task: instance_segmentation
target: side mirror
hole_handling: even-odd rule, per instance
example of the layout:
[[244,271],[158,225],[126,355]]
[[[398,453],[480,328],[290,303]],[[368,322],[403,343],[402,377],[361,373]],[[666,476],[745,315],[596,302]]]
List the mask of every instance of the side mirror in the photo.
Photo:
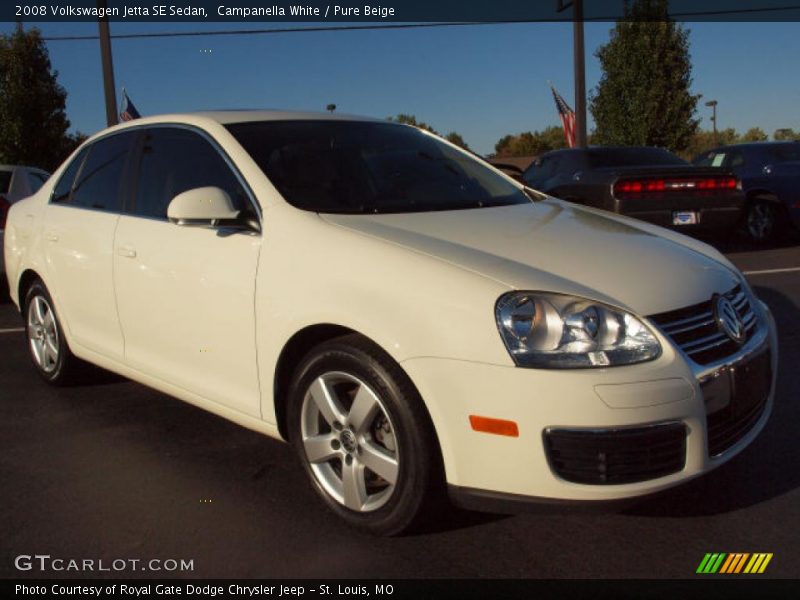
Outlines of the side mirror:
[[215,224],[217,221],[235,219],[240,212],[235,209],[228,193],[220,188],[210,186],[191,189],[176,195],[169,204],[167,211],[168,220],[179,225],[193,225],[206,226]]

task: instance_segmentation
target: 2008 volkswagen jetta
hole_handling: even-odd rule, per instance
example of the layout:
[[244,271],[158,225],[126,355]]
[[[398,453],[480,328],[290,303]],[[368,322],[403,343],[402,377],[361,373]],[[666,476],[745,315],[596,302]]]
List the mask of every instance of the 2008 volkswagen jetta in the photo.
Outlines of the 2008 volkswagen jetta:
[[292,442],[321,500],[349,523],[384,535],[404,531],[445,491],[459,505],[483,509],[546,500],[600,501],[630,498],[668,488],[721,465],[748,445],[763,427],[771,410],[777,359],[774,320],[739,272],[711,246],[654,226],[549,198],[522,186],[457,147],[414,127],[358,117],[266,111],[234,111],[162,116],[136,120],[98,133],[81,146],[37,194],[11,207],[4,242],[11,297],[23,313],[33,365],[50,384],[68,382],[80,360],[99,365],[253,429]]

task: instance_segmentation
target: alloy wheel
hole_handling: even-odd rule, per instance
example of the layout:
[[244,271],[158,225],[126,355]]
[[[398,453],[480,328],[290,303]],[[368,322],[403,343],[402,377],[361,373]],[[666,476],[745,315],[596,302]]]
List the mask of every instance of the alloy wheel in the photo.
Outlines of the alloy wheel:
[[59,335],[53,311],[47,299],[40,295],[36,295],[29,303],[27,319],[27,333],[33,358],[39,368],[46,373],[51,373],[57,368],[59,357]]
[[385,406],[377,394],[363,381],[348,373],[334,371],[323,373],[312,381],[305,393],[301,410],[301,432],[303,449],[316,481],[328,495],[344,507],[359,513],[372,512],[384,506],[394,492],[398,479],[400,460],[393,423]]
[[764,202],[759,202],[751,206],[747,216],[747,225],[750,236],[757,241],[766,241],[770,236],[774,227],[774,215],[771,207]]

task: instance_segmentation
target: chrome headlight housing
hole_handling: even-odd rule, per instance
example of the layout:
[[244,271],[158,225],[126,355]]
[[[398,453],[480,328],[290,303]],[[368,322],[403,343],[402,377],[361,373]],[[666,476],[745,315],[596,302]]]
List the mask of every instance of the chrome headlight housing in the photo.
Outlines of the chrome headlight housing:
[[523,367],[561,369],[604,367],[633,364],[652,360],[661,355],[661,347],[657,339],[641,320],[626,311],[586,299],[559,294],[532,292],[511,292],[501,297],[496,304],[495,315],[500,334],[511,356],[517,365]]

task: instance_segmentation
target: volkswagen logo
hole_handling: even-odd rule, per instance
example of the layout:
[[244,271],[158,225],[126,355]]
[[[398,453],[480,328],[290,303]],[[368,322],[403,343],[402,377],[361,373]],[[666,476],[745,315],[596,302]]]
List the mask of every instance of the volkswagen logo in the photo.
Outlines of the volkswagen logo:
[[727,335],[731,340],[737,343],[743,342],[745,337],[745,328],[742,320],[732,302],[724,296],[718,296],[714,305],[715,320],[720,331]]

